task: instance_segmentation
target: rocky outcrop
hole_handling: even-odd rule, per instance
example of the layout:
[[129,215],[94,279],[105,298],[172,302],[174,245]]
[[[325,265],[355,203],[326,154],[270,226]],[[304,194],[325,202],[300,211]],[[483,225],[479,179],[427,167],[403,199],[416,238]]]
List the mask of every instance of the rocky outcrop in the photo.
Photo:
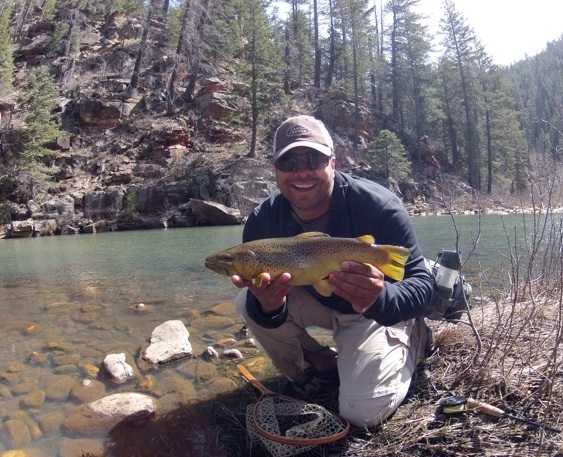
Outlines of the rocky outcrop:
[[191,209],[194,215],[197,225],[212,225],[217,226],[242,224],[243,219],[239,210],[227,207],[221,204],[192,198],[190,201]]
[[233,95],[230,94],[226,85],[217,78],[210,78],[201,81],[201,88],[195,99],[196,106],[202,113],[206,117],[221,120],[226,118],[236,111],[235,107],[229,105]]
[[80,124],[85,127],[110,128],[116,127],[121,123],[123,110],[123,104],[120,102],[111,102],[94,99],[83,99],[76,102],[76,111]]

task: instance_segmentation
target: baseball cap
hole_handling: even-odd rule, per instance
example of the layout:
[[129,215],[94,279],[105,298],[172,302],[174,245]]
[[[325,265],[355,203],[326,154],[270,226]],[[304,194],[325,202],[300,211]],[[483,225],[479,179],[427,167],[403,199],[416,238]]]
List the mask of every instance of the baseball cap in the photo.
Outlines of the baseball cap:
[[333,152],[333,141],[329,133],[323,123],[314,117],[307,115],[298,115],[287,119],[279,126],[274,136],[273,149],[273,161],[275,162],[284,154],[291,149],[300,146],[304,146],[314,149],[327,156],[331,156]]

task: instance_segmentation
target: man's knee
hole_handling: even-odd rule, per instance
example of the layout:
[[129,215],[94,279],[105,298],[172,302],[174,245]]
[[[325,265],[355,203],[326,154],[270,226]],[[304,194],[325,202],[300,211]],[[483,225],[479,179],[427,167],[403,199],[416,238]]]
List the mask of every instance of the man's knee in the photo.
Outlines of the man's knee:
[[340,415],[345,418],[353,425],[357,427],[374,427],[378,425],[395,411],[403,399],[398,392],[393,392],[385,395],[369,398],[340,398],[339,411]]

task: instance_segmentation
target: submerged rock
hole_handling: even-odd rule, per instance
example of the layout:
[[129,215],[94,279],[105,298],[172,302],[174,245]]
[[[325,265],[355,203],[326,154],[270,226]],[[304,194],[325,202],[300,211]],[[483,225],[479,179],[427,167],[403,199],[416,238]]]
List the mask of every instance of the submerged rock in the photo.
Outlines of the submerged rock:
[[119,393],[107,396],[85,405],[77,410],[73,411],[66,419],[63,424],[63,428],[69,436],[92,436],[107,433],[118,424],[124,422],[132,422],[149,417],[154,414],[157,408],[156,400],[152,397],[147,395],[133,392],[134,393]]

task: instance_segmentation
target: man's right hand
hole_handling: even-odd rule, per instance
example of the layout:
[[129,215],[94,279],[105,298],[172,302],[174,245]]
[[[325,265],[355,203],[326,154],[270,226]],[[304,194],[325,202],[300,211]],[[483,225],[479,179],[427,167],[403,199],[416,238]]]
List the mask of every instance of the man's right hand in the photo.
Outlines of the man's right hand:
[[248,287],[257,300],[261,304],[262,310],[266,313],[274,313],[282,307],[285,301],[287,295],[293,287],[289,283],[291,280],[291,274],[287,272],[281,275],[273,281],[268,273],[262,274],[262,282],[259,288],[250,280],[246,280],[237,275],[233,275],[231,279],[234,285],[239,288]]

